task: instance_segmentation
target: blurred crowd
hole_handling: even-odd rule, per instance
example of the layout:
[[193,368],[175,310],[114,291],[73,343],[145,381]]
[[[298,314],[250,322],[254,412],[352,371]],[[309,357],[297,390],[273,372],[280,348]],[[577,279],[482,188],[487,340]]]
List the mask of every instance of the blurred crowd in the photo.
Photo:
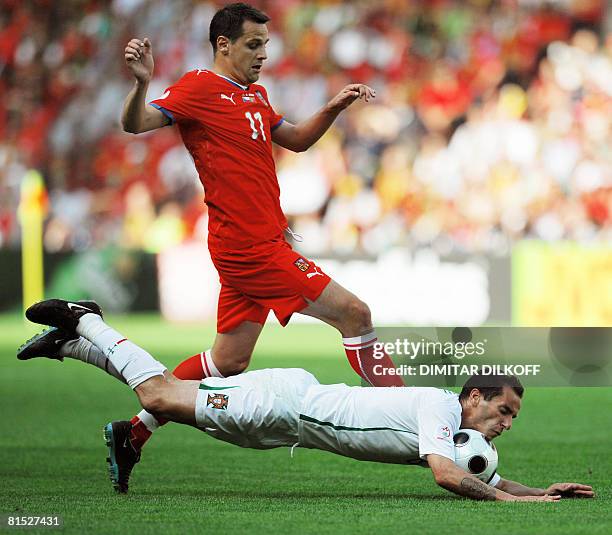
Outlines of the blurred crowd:
[[[375,88],[378,96],[371,104],[355,103],[318,144],[302,155],[275,148],[282,204],[294,232],[304,237],[300,249],[312,255],[378,255],[393,246],[430,246],[442,254],[482,252],[505,255],[517,239],[612,241],[612,36],[606,33],[603,0],[540,2],[535,0],[323,1],[272,0],[252,2],[271,16],[268,56],[261,79],[276,110],[294,123],[312,114],[348,82],[364,82]],[[38,169],[44,176],[50,199],[43,240],[47,251],[81,250],[110,243],[157,252],[182,241],[205,238],[207,219],[203,188],[174,127],[136,136],[122,132],[118,121],[123,101],[133,82],[123,60],[123,49],[129,38],[149,36],[153,45],[155,72],[148,96],[153,100],[186,71],[213,65],[207,27],[220,2],[141,0],[0,0],[0,248],[19,245],[19,186],[28,169]]]

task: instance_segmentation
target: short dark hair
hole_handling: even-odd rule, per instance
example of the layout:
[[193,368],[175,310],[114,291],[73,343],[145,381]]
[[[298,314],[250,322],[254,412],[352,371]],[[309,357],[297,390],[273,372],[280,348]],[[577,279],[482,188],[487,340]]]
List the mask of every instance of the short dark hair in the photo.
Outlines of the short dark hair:
[[505,386],[510,387],[520,399],[524,392],[524,388],[517,377],[513,375],[506,375],[502,374],[494,375],[487,375],[475,374],[470,377],[464,385],[459,397],[459,401],[462,402],[466,400],[473,389],[478,389],[482,394],[485,400],[488,401],[497,396],[501,395]]
[[243,35],[243,22],[247,20],[260,24],[264,24],[270,20],[269,16],[257,9],[245,3],[233,3],[228,5],[216,12],[211,21],[209,31],[209,39],[212,45],[214,54],[216,54],[217,48],[217,40],[219,36],[225,36],[233,43]]

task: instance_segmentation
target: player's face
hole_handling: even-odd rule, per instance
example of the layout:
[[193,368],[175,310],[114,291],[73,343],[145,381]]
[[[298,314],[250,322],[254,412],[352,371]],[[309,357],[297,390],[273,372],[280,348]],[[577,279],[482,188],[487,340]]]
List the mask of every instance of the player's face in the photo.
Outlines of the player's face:
[[513,419],[517,416],[521,406],[521,400],[517,394],[511,388],[507,386],[503,388],[502,394],[487,401],[481,395],[473,409],[473,413],[468,426],[481,432],[490,440],[500,435],[511,428]]
[[259,24],[248,20],[243,23],[243,35],[237,39],[234,43],[229,43],[229,55],[228,55],[233,73],[237,80],[247,85],[258,81],[263,62],[267,59],[266,50],[266,45],[269,40],[267,26],[264,24]]

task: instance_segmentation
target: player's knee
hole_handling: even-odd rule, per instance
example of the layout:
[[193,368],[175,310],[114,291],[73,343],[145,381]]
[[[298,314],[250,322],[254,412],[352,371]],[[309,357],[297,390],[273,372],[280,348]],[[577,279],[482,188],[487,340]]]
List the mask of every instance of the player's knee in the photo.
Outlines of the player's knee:
[[164,414],[167,412],[168,406],[167,398],[164,393],[157,390],[149,390],[142,392],[137,392],[139,397],[140,403],[144,410],[155,416]]
[[222,365],[217,365],[218,369],[225,378],[230,376],[237,375],[245,371],[250,363],[251,355],[247,355],[231,358],[233,359],[224,361]]
[[346,307],[345,320],[345,328],[351,332],[351,334],[357,334],[371,327],[371,313],[368,305],[359,299],[355,298],[350,301]]

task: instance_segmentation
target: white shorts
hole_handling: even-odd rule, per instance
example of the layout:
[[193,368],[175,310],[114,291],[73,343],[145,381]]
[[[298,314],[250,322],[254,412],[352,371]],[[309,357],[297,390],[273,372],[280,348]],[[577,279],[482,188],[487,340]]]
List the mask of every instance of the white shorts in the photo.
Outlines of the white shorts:
[[267,369],[253,371],[227,378],[206,378],[201,383],[197,395],[195,413],[197,426],[215,438],[244,447],[259,449],[292,446],[298,442],[298,427],[300,411],[305,394],[309,387],[320,384],[314,376],[302,369]]

